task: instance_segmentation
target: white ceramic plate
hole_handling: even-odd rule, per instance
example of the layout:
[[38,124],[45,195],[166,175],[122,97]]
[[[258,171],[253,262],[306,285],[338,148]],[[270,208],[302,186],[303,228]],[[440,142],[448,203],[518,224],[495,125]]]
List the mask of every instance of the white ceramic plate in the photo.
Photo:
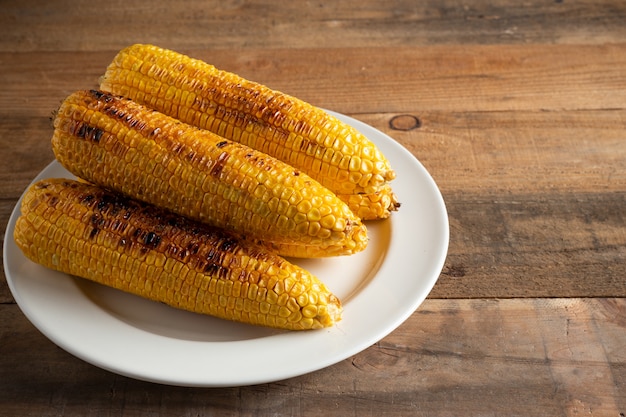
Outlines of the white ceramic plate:
[[[287,332],[251,326],[185,312],[42,267],[27,260],[16,246],[12,236],[16,219],[20,214],[19,201],[10,218],[4,242],[4,266],[8,284],[16,301],[29,320],[54,343],[87,362],[116,373],[138,379],[172,385],[216,387],[249,385],[270,382],[297,376],[332,365],[362,351],[392,332],[416,310],[431,290],[442,270],[448,247],[449,234],[448,219],[443,199],[431,176],[412,154],[388,136],[368,125],[346,116],[334,113],[373,140],[389,159],[397,174],[393,186],[403,206],[387,220],[367,223],[371,241],[366,251],[349,257],[295,261],[319,277],[342,301],[344,307],[343,320],[334,328],[304,332]],[[55,161],[34,179],[72,176]]]

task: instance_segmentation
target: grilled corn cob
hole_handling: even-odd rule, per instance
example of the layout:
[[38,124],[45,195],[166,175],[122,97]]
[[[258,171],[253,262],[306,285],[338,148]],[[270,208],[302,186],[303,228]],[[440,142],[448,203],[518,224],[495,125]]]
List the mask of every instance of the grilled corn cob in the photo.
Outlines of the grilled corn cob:
[[[371,218],[385,217],[399,206],[390,187],[380,188],[394,178],[395,174],[387,160],[375,145],[353,127],[343,123],[326,112],[303,101],[227,72],[199,60],[151,45],[136,44],[121,50],[108,67],[102,79],[100,88],[132,99],[185,122],[203,128],[271,155],[301,170],[343,198],[356,211],[360,211]],[[368,211],[364,209],[372,200],[368,195],[381,194],[388,196],[383,200],[391,204],[382,211],[376,208]]]
[[52,147],[58,161],[76,176],[199,221],[226,228],[252,240],[265,242],[284,256],[301,257],[319,257],[351,254],[363,250],[367,244],[367,228],[350,209],[330,191],[303,173],[284,163],[238,143],[227,140],[208,131],[196,128],[126,99],[98,91],[79,91],[69,96],[62,104],[55,117]]
[[15,241],[28,258],[46,267],[84,278],[181,309],[246,323],[291,330],[314,329],[331,326],[341,318],[341,302],[312,274],[276,255],[240,241],[221,229],[198,223],[148,204],[133,200],[93,185],[65,179],[49,179],[36,182],[25,194],[14,232]]

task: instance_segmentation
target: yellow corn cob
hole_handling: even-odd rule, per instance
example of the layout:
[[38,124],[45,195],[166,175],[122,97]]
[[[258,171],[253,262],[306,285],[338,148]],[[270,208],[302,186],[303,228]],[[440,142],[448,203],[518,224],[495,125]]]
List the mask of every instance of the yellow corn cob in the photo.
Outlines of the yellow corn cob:
[[32,185],[24,196],[14,233],[16,243],[28,258],[46,267],[84,278],[181,309],[246,323],[292,330],[314,329],[331,326],[342,317],[340,301],[312,274],[276,255],[236,239],[221,229],[200,224],[158,208],[88,184],[64,179],[47,179]]
[[285,256],[312,257],[347,255],[363,250],[367,244],[367,230],[358,217],[330,191],[303,173],[284,163],[245,146],[225,139],[208,131],[196,128],[142,106],[130,100],[98,91],[79,91],[69,96],[62,104],[55,118],[52,145],[57,160],[76,176],[170,210],[193,219],[228,229],[255,241],[265,241]]
[[[361,195],[380,193],[381,187],[394,178],[395,174],[387,160],[375,145],[358,131],[324,111],[301,100],[217,68],[202,61],[168,50],[151,45],[136,44],[123,49],[112,61],[101,81],[101,89],[125,96],[185,122],[203,128],[271,155],[301,170],[352,204],[351,208],[361,210],[372,200]],[[385,201],[395,200],[390,187],[381,191],[389,197]],[[391,204],[382,213],[397,210],[397,205]],[[380,212],[375,208],[369,215]]]

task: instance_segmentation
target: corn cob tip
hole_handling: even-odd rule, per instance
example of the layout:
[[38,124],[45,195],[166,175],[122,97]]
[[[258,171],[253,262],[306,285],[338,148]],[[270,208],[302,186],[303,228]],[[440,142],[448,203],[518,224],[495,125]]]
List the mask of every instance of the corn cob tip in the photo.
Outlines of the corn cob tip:
[[369,193],[343,194],[337,194],[338,197],[347,204],[354,214],[362,220],[376,220],[388,218],[392,212],[399,210],[401,204],[389,184],[386,184],[375,192]]
[[342,318],[343,309],[340,302],[338,298],[333,295],[329,303],[327,308],[328,318],[326,323],[324,323],[325,327],[330,327],[338,323]]

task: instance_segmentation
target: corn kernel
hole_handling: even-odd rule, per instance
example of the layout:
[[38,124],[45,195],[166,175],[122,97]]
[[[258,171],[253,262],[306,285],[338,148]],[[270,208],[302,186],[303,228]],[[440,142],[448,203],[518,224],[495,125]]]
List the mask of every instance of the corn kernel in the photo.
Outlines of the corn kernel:
[[316,305],[312,304],[310,304],[302,308],[302,313],[304,317],[309,318],[313,318],[317,316],[318,314],[318,309]]

